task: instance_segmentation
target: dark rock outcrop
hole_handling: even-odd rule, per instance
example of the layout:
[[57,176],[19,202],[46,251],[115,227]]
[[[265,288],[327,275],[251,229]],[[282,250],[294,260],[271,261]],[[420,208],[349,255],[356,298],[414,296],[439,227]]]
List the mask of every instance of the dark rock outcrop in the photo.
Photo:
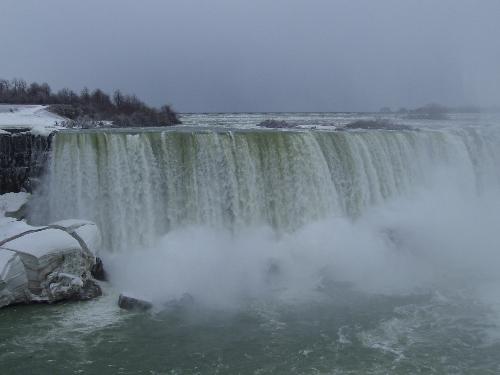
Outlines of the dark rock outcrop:
[[120,294],[118,302],[118,306],[123,309],[133,311],[146,311],[152,308],[152,306],[153,306],[151,302],[134,297],[125,295],[126,294]]
[[48,158],[53,134],[46,136],[33,134],[25,129],[1,129],[5,131],[0,133],[0,194],[11,192],[27,191],[32,192],[44,169]]
[[107,277],[101,258],[97,257],[95,263],[92,267],[91,272],[92,275],[96,280],[105,281],[107,280]]
[[382,119],[377,119],[373,120],[359,120],[349,123],[339,130],[346,129],[359,129],[370,130],[374,129],[391,130],[410,130],[414,129],[405,125],[396,124],[390,121]]
[[256,126],[262,127],[278,129],[283,128],[293,128],[294,126],[283,120],[279,120],[269,119],[263,121]]

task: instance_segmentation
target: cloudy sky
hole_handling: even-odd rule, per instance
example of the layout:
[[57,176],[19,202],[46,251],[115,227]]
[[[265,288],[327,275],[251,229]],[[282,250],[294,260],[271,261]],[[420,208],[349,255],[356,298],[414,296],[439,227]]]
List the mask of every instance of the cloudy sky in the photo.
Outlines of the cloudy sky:
[[349,111],[378,110],[381,106],[410,107],[436,102],[451,105],[471,104],[500,105],[500,0],[162,0],[0,0],[0,77],[10,79],[15,77],[47,82],[57,89],[67,87],[74,89],[101,87],[107,91],[118,89],[135,93],[150,104],[158,105],[168,101],[177,110],[187,112],[245,111]]

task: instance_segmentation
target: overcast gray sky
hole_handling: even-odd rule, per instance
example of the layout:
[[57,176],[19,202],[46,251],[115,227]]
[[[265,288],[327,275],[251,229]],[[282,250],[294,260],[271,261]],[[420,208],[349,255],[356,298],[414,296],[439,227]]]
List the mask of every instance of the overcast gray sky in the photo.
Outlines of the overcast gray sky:
[[500,105],[500,0],[136,0],[0,0],[0,77],[10,79],[15,77],[47,82],[57,89],[67,87],[78,90],[85,86],[111,91],[117,88],[134,93],[150,104],[157,105],[167,102],[180,111],[336,111],[377,110],[382,106],[418,106],[432,101],[452,105],[469,104]]

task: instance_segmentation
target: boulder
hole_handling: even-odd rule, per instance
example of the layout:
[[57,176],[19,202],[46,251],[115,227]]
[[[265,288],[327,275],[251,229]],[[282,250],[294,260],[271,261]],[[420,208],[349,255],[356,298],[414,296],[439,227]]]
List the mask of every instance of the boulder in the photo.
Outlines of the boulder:
[[123,309],[133,311],[146,311],[152,308],[153,306],[152,302],[145,300],[129,295],[124,294],[120,294],[118,302],[118,306]]

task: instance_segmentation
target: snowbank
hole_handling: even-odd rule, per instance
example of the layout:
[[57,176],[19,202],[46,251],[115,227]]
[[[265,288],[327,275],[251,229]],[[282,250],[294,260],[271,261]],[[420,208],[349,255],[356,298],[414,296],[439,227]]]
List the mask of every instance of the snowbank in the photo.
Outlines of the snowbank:
[[66,119],[47,110],[47,106],[39,105],[22,105],[0,104],[0,132],[5,133],[5,129],[22,129],[26,128],[35,134],[43,135],[47,135],[54,131],[62,128],[59,124]]
[[31,194],[24,192],[20,192],[18,193],[7,193],[0,196],[0,215],[2,215],[2,212],[15,212],[19,210],[24,204],[26,204]]
[[32,228],[23,221],[18,221],[14,218],[5,216],[17,212],[28,200],[31,194],[23,192],[19,193],[7,193],[0,196],[0,242],[14,235],[28,230]]

